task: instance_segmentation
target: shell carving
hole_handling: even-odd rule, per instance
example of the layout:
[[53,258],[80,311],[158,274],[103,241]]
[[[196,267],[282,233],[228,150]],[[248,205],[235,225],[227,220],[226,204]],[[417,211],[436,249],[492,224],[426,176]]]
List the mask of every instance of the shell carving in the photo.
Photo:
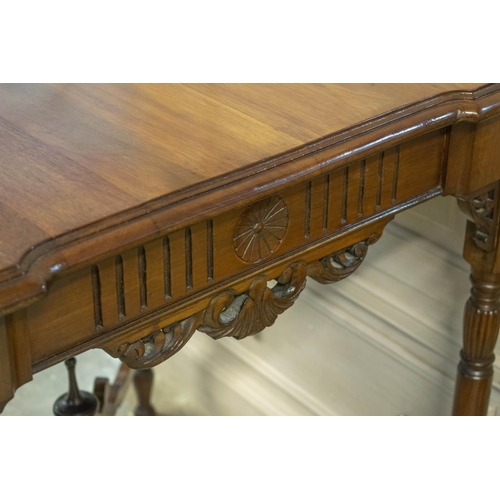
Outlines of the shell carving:
[[195,331],[198,323],[196,314],[195,315],[154,332],[147,336],[132,343],[124,343],[118,349],[117,356],[123,362],[133,369],[144,369],[154,366],[167,359],[180,350],[191,337]]
[[198,329],[215,339],[219,339],[223,337],[232,337],[240,339],[253,335],[274,324],[277,317],[292,305],[305,287],[307,273],[305,263],[295,263],[284,271],[278,279],[278,283],[271,289],[267,287],[267,277],[258,277],[254,279],[248,292],[239,295],[231,291],[227,291],[213,298],[205,312],[202,324]]
[[233,234],[233,243],[236,254],[243,261],[249,263],[257,263],[263,260],[277,249],[281,242],[286,232],[289,218],[287,205],[279,196],[274,196],[270,198],[256,203],[245,210],[238,221]]

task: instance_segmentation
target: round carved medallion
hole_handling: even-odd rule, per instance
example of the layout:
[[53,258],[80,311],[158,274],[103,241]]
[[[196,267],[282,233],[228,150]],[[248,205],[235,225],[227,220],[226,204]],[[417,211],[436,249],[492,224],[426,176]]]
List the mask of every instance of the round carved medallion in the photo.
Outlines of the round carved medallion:
[[288,223],[288,208],[284,201],[278,196],[274,196],[270,198],[256,203],[245,210],[238,221],[234,231],[233,242],[235,251],[239,258],[245,262],[254,263],[260,262],[277,249],[285,235]]

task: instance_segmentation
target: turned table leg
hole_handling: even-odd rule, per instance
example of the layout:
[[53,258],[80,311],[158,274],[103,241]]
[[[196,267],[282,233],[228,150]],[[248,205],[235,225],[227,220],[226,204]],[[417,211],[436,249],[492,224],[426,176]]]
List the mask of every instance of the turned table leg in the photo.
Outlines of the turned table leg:
[[135,388],[138,399],[138,404],[135,410],[135,416],[154,416],[156,413],[150,402],[153,380],[153,373],[152,369],[145,369],[143,370],[136,370],[133,379]]
[[[54,414],[58,416],[107,415],[114,415],[122,401],[126,391],[132,370],[126,364],[121,366],[115,381],[112,386],[106,378],[97,378],[94,385],[94,394],[79,389],[77,384],[75,371],[76,359],[72,358],[65,362],[68,371],[69,383],[69,391],[58,398],[54,406]],[[153,372],[150,368],[143,370],[134,370],[133,380],[138,400],[138,404],[135,410],[135,416],[154,416],[156,413],[150,402],[153,380]]]
[[494,349],[498,335],[499,325],[500,291],[500,275],[482,272],[473,269],[471,277],[472,286],[471,291],[471,296],[465,307],[463,348],[460,354],[461,358],[458,369],[453,410],[453,415],[487,415],[489,398],[493,376]]
[[70,358],[65,363],[68,372],[69,384],[69,388],[68,392],[59,397],[56,401],[53,407],[54,416],[92,416],[96,413],[98,405],[98,401],[95,395],[85,391],[80,391],[77,383],[75,370],[76,360],[75,358]]
[[461,201],[460,206],[470,218],[467,224],[464,252],[464,257],[471,266],[471,295],[465,307],[464,322],[463,348],[460,355],[453,408],[453,415],[483,415],[487,414],[493,376],[494,350],[499,331],[500,289],[500,249],[498,244],[499,210],[499,187],[495,186],[486,189],[482,192]]

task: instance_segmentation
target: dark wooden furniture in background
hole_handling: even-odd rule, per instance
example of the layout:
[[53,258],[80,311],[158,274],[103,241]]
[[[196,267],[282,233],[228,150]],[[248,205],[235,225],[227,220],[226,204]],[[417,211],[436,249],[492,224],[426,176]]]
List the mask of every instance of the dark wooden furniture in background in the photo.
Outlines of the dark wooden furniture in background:
[[[216,339],[231,336],[241,339],[268,326],[299,297],[308,276],[323,283],[333,283],[355,272],[394,214],[439,195],[454,195],[469,216],[464,255],[472,267],[472,296],[466,307],[464,336],[454,408],[454,414],[486,414],[498,326],[500,283],[498,184],[500,177],[500,85],[432,84],[362,85],[0,85],[0,407],[13,398],[16,388],[30,380],[33,373],[92,348],[102,348],[134,369],[148,369],[179,351],[197,329]],[[267,283],[275,278],[278,283],[271,289]]]
[[[68,372],[69,383],[68,392],[59,397],[56,401],[53,408],[54,416],[113,416],[122,402],[132,377],[132,370],[125,364],[121,364],[119,371],[114,382],[110,384],[108,378],[97,377],[94,384],[93,393],[80,390],[77,381],[75,366],[76,366],[76,358],[71,358],[65,361]],[[134,412],[136,416],[154,416],[156,413],[150,402],[150,398],[153,380],[153,373],[151,369],[133,370],[133,376],[134,384],[138,398],[138,403]]]

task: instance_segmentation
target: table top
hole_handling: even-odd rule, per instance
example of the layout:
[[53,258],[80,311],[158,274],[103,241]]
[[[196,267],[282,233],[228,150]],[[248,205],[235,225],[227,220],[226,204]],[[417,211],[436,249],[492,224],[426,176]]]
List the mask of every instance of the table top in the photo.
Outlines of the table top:
[[[379,123],[387,123],[400,113],[408,113],[408,104],[423,100],[414,109],[419,111],[465,96],[480,84],[266,84],[260,85],[232,84],[82,85],[64,84],[0,85],[0,230],[0,283],[5,283],[30,274],[39,261],[45,259],[38,272],[32,272],[39,284],[47,274],[88,257],[90,246],[82,247],[77,255],[67,250],[77,240],[89,239],[96,252],[112,251],[111,239],[98,239],[109,227],[121,227],[121,244],[138,236],[131,228],[141,217],[142,239],[156,230],[181,223],[186,214],[178,206],[179,202],[216,191],[222,194],[218,197],[209,196],[185,209],[192,216],[213,206],[245,199],[245,194],[256,192],[278,179],[271,175],[272,168],[285,158],[304,155],[304,147],[315,147],[321,137],[334,134],[338,141],[343,139],[342,131],[362,130],[369,120],[372,130]],[[158,220],[152,215],[158,206],[171,207],[169,220]],[[12,304],[27,295],[9,287]],[[257,173],[262,174],[246,183],[240,181]],[[286,169],[278,175],[286,182]]]

